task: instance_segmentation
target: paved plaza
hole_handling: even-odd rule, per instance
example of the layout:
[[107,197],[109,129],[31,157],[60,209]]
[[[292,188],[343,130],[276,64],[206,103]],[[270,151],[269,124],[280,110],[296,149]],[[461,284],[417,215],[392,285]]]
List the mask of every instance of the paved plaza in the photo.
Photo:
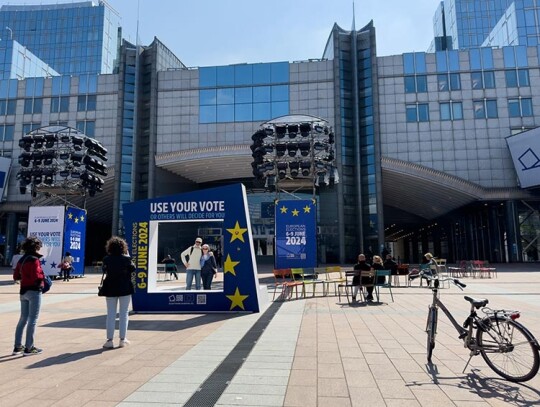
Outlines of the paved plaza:
[[[101,275],[89,271],[85,277],[66,282],[56,281],[51,291],[44,296],[36,334],[36,345],[45,349],[41,355],[25,357],[11,355],[14,331],[19,315],[18,285],[13,285],[9,268],[2,268],[0,277],[0,406],[212,406],[392,406],[540,406],[540,375],[522,385],[502,380],[491,371],[479,356],[474,358],[466,371],[462,372],[468,357],[453,328],[441,312],[433,365],[427,365],[425,323],[431,291],[414,283],[414,287],[394,287],[394,303],[384,289],[381,294],[381,303],[348,305],[346,297],[326,296],[270,303],[268,309],[258,314],[132,314],[128,333],[131,346],[109,350],[101,349],[105,339],[105,300],[95,295]],[[514,265],[497,265],[498,277],[490,279],[462,279],[468,285],[463,293],[455,287],[442,290],[442,299],[460,322],[466,317],[469,308],[462,295],[489,298],[492,307],[517,309],[523,312],[520,321],[540,339],[540,264],[518,264]],[[266,266],[259,270],[260,284],[267,284],[272,298],[272,271]]]

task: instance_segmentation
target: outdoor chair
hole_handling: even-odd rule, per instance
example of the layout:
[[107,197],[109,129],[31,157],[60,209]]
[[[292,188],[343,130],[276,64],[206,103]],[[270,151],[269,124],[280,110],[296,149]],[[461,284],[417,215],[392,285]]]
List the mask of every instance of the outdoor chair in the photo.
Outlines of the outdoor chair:
[[[377,270],[375,273],[374,286],[375,284],[375,290],[377,298],[377,302],[380,302],[380,288],[387,288],[389,291],[391,296],[392,302],[394,302],[392,290],[391,277],[391,270]],[[384,280],[380,279],[384,276]]]

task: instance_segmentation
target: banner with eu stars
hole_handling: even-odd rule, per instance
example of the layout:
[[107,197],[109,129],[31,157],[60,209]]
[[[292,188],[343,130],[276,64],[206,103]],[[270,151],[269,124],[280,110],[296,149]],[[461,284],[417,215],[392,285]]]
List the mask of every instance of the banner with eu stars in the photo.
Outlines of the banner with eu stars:
[[72,265],[71,276],[79,276],[84,275],[85,233],[86,235],[86,210],[67,206],[65,214],[65,222],[64,239],[63,243],[64,253],[69,252],[74,260]]
[[[267,287],[259,286],[245,186],[238,184],[137,201],[123,205],[124,221],[129,253],[136,268],[134,279],[136,289],[132,297],[134,312],[171,312],[175,313],[192,312],[200,313],[213,312],[259,312],[268,301]],[[179,253],[186,252],[189,257],[199,258],[192,250],[201,250],[194,244],[195,238],[200,238],[217,252],[218,244],[221,251],[222,264],[209,288],[189,286],[185,283],[189,262]],[[159,279],[158,266],[164,256],[170,256],[178,266],[177,278]],[[173,247],[176,241],[181,247]],[[222,236],[215,236],[219,230]]]
[[314,200],[278,200],[275,207],[276,241],[276,248],[275,267],[279,269],[286,268],[297,268],[316,267],[317,263],[316,224],[316,208]]

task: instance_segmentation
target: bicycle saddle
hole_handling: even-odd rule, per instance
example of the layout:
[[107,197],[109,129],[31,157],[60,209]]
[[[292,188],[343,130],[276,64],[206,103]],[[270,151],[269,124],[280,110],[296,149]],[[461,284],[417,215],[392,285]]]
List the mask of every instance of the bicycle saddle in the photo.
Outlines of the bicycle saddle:
[[478,299],[467,296],[464,296],[464,299],[471,303],[476,309],[478,309],[485,306],[489,303],[489,300],[487,299]]

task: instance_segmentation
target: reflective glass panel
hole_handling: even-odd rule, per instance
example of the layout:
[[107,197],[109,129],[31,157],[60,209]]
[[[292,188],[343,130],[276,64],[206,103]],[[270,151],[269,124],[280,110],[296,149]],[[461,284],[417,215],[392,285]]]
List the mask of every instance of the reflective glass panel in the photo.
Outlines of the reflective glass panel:
[[211,89],[207,90],[199,90],[200,105],[215,105],[217,102],[217,93],[216,89]]
[[[233,104],[234,102],[234,88],[220,88],[222,89],[217,89],[217,103],[218,105],[227,104]],[[219,113],[218,115],[218,121],[219,119]]]
[[407,105],[406,108],[406,121],[409,122],[416,122],[417,120],[417,106],[415,105]]
[[413,74],[415,73],[414,64],[414,54],[412,53],[407,53],[403,54],[403,59],[404,73],[407,74]]
[[279,101],[277,102],[272,102],[271,107],[271,117],[273,118],[288,115],[289,113],[289,102],[287,101]]
[[492,48],[484,47],[482,49],[481,47],[482,61],[482,65],[483,69],[493,69],[494,66],[493,63]]
[[455,102],[453,103],[452,104],[452,116],[453,120],[462,120],[463,118],[463,114],[462,103],[460,102]]
[[527,69],[518,69],[517,74],[518,72],[518,82],[520,87],[530,86],[529,75],[529,70]]
[[267,84],[271,82],[271,71],[270,64],[266,64],[260,63],[262,64],[254,64],[253,67],[253,84]]
[[278,101],[288,101],[289,99],[289,86],[287,85],[275,85],[271,87],[271,99],[273,102]]
[[480,50],[475,48],[476,49],[471,49],[469,50],[470,68],[473,69],[478,69],[478,70],[482,69],[482,65],[481,61]]
[[498,117],[497,106],[497,101],[495,100],[487,100],[486,103],[487,118],[496,118]]
[[507,47],[503,47],[503,51],[504,63],[505,68],[509,68],[516,67],[516,64],[514,52],[514,47],[506,46]]
[[438,86],[438,90],[441,91],[447,91],[449,90],[448,75],[449,74],[439,74],[438,76],[437,74]]
[[217,122],[234,122],[234,105],[230,104],[232,105],[218,105],[217,108]]
[[427,76],[423,75],[420,75],[416,77],[416,81],[417,91],[418,93],[422,93],[427,92]]
[[415,61],[415,72],[418,73],[426,73],[425,53],[421,52],[416,52],[418,53],[414,53]]
[[418,104],[418,120],[421,122],[429,121],[429,105],[427,104]]
[[440,120],[451,120],[450,103],[440,103]]
[[408,93],[415,93],[416,91],[416,80],[415,76],[407,76],[404,78],[405,84],[405,92]]
[[205,87],[215,87],[217,83],[216,82],[216,71],[217,71],[216,67],[204,67],[199,69],[199,85]]
[[478,101],[473,101],[473,106],[474,118],[477,119],[481,119],[485,118],[485,112],[484,103],[483,99]]
[[484,78],[484,87],[487,89],[495,88],[495,84],[494,73],[493,71],[484,71],[483,80]]
[[516,87],[518,86],[517,77],[517,73],[515,69],[505,70],[506,87]]
[[453,90],[459,90],[461,89],[460,74],[458,73],[454,73],[450,74],[450,89]]
[[471,79],[472,89],[482,89],[483,87],[483,77],[482,72],[472,72],[471,75]]
[[460,70],[459,63],[459,55],[457,50],[450,50],[449,49],[448,54],[449,71],[454,72],[458,71]]
[[267,120],[271,118],[271,104],[269,103],[254,103],[253,106],[253,120]]
[[29,98],[24,100],[24,111],[23,109],[24,114],[31,114],[33,111],[33,99]]
[[515,49],[516,59],[516,63],[517,67],[526,67],[528,66],[527,55],[527,47],[525,46],[516,46]]
[[200,123],[215,123],[217,118],[216,111],[216,105],[211,105],[209,106],[200,106],[199,111],[200,119]]
[[528,117],[533,116],[532,101],[530,98],[522,98],[521,101],[521,112],[523,117]]
[[251,103],[253,99],[252,98],[252,87],[244,87],[242,88],[235,88],[235,103]]
[[248,64],[244,65],[236,65],[235,68],[235,85],[251,85],[253,81],[253,69],[251,64]]
[[289,64],[286,62],[277,62],[271,64],[271,83],[280,83],[289,82]]
[[512,117],[521,117],[520,112],[519,99],[510,99],[508,100],[508,104],[509,116]]
[[217,67],[217,86],[233,86],[234,84],[234,66],[221,66]]
[[263,102],[269,102],[271,101],[271,97],[270,86],[258,86],[253,88],[253,101],[254,103]]
[[250,104],[236,104],[235,107],[235,120],[236,122],[243,121],[252,121],[252,104],[248,103]]
[[436,66],[437,72],[446,72],[448,71],[447,58],[447,52],[445,51],[438,51],[434,54],[436,54]]

